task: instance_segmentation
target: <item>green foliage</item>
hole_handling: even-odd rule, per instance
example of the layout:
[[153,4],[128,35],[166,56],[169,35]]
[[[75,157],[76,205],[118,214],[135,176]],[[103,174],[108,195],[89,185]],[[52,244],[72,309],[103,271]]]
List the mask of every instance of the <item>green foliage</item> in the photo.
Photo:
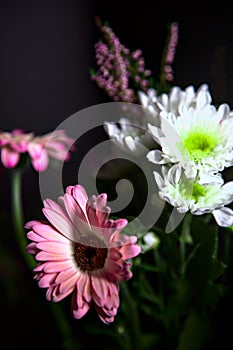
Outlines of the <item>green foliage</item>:
[[[155,228],[160,240],[160,244],[157,249],[148,251],[134,259],[134,263],[132,268],[134,275],[133,279],[128,283],[130,292],[136,302],[140,320],[147,320],[147,326],[141,325],[144,335],[155,334],[154,347],[156,343],[159,349],[190,350],[201,350],[203,345],[207,341],[213,316],[220,297],[224,295],[225,290],[221,280],[227,266],[217,257],[218,238],[219,234],[217,224],[210,222],[210,217],[196,217],[190,214],[185,216],[184,220],[177,231],[169,234]],[[152,345],[147,349],[153,349]]]

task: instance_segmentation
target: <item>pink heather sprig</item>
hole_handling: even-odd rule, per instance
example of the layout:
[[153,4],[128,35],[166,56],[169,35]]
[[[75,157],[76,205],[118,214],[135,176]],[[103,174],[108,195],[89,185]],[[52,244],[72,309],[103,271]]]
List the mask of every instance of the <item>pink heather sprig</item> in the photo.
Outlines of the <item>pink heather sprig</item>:
[[115,101],[130,102],[135,102],[137,99],[137,95],[132,87],[136,87],[139,90],[147,91],[149,84],[148,78],[151,74],[151,71],[145,69],[145,62],[140,49],[132,52],[122,44],[119,39],[108,25],[103,25],[97,18],[97,24],[102,32],[104,41],[100,40],[95,44],[95,51],[96,63],[98,67],[97,71],[93,70],[91,72],[91,77],[97,84],[103,90]]
[[172,22],[170,25],[169,29],[169,33],[167,39],[166,45],[165,46],[161,64],[161,75],[160,80],[162,89],[166,89],[166,83],[168,82],[172,82],[174,79],[172,64],[173,64],[176,51],[177,43],[178,45],[179,30],[179,26],[177,22]]

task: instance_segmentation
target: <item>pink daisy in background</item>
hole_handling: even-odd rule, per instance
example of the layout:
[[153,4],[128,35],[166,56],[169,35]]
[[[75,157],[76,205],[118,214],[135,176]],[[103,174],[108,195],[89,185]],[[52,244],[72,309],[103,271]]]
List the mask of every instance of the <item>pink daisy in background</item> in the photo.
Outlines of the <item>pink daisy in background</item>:
[[26,133],[22,130],[18,129],[13,129],[11,133],[9,132],[2,132],[1,131],[0,136],[1,160],[3,165],[7,168],[14,168],[18,164],[20,159],[20,155],[27,152],[29,142],[33,137],[33,133]]
[[7,168],[13,168],[17,166],[20,160],[21,154],[27,154],[29,155],[34,169],[39,172],[46,170],[49,163],[49,159],[55,159],[61,161],[66,161],[70,159],[70,152],[76,149],[74,145],[75,140],[67,136],[64,130],[56,130],[53,132],[40,136],[34,136],[34,133],[25,133],[23,130],[15,129],[10,132],[0,132],[0,138],[1,160],[3,165]]
[[125,235],[119,232],[127,225],[128,221],[124,219],[113,220],[109,218],[111,209],[106,205],[107,195],[103,193],[97,196],[93,195],[88,198],[86,191],[81,185],[67,187],[64,196],[59,196],[57,203],[49,199],[44,201],[43,212],[48,221],[31,221],[24,226],[30,230],[27,234],[27,238],[32,241],[26,248],[27,252],[34,255],[38,263],[34,270],[39,287],[47,289],[46,296],[47,300],[57,302],[72,294],[71,306],[74,317],[78,319],[82,318],[93,305],[102,321],[107,324],[113,322],[119,306],[119,282],[129,280],[132,276],[130,260],[141,252],[141,248],[137,243],[137,237]]

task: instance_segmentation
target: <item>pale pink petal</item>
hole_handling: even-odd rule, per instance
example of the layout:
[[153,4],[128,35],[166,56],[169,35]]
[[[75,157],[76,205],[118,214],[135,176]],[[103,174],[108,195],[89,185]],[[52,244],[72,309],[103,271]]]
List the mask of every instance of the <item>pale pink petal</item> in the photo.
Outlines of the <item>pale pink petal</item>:
[[91,282],[90,276],[86,273],[82,272],[82,274],[81,272],[77,281],[77,287],[76,285],[78,295],[82,298],[84,302],[90,303],[92,299],[92,295]]
[[61,283],[60,288],[60,292],[63,294],[68,292],[69,291],[73,291],[76,286],[77,278],[77,274],[69,278],[68,279]]
[[[77,296],[77,299],[75,307],[74,306],[72,307],[73,311],[73,314],[76,319],[80,319],[81,318],[89,311],[90,307],[90,305],[86,302],[82,302],[84,301]],[[74,304],[75,303],[71,304],[74,305]]]
[[29,231],[27,234],[27,238],[32,241],[37,242],[39,242],[46,241],[46,239],[37,234],[33,231]]
[[53,261],[70,260],[72,256],[73,255],[69,255],[65,256],[61,254],[54,254],[42,251],[41,251],[34,257],[39,261]]
[[70,289],[63,293],[60,292],[60,288],[55,289],[55,287],[53,291],[52,298],[53,302],[58,302],[62,300],[67,297],[67,296],[73,292],[73,288]]
[[[39,272],[44,270],[44,266],[49,263],[38,263],[34,269],[32,270],[35,272]],[[55,272],[54,270],[53,272]]]
[[122,246],[120,251],[124,260],[130,259],[138,255],[141,251],[141,247],[138,245],[133,244],[129,243],[130,244],[124,244],[126,245]]
[[39,158],[41,157],[43,150],[43,149],[42,145],[38,143],[33,143],[33,142],[28,145],[28,152],[32,159]]
[[119,286],[117,282],[109,281],[108,280],[109,296],[114,295],[114,300],[113,298],[112,303],[113,307],[118,308],[120,303],[119,296]]
[[116,247],[118,248],[109,248],[109,253],[108,253],[111,259],[118,260],[122,258],[122,255],[119,250],[121,247]]
[[[46,298],[48,301],[52,301],[53,299],[52,295],[53,293],[54,287],[50,287],[49,289],[48,287],[46,294]],[[59,287],[57,286],[56,286],[57,288]]]
[[38,223],[38,222],[33,225],[33,230],[40,236],[46,240],[56,241],[61,242],[67,242],[67,238],[62,234],[56,230],[51,226],[48,224]]
[[75,227],[76,227],[80,234],[85,234],[91,230],[91,228],[89,224],[88,219],[86,215],[86,211],[85,214],[79,205],[70,194],[66,193],[64,196],[64,204],[70,219]]
[[103,193],[99,195],[96,198],[96,208],[99,212],[100,211],[104,208],[106,207],[107,199],[107,194],[105,193]]
[[97,227],[98,225],[98,220],[96,210],[96,196],[93,195],[89,197],[87,202],[86,205],[86,210],[88,217],[89,220],[91,225]]
[[43,208],[42,210],[44,214],[53,226],[65,236],[69,239],[72,240],[74,240],[75,233],[75,229],[71,222],[66,218],[53,210],[49,208]]
[[122,269],[122,264],[110,258],[109,257],[105,263],[105,267],[107,271],[108,269],[108,273],[109,272],[114,275],[114,274],[119,273]]
[[97,215],[100,228],[101,227],[106,227],[108,218],[111,211],[110,207],[103,207],[105,208],[100,211],[99,209],[97,213]]
[[98,314],[98,315],[102,321],[106,324],[112,324],[110,323],[114,322],[114,316],[110,316],[105,313],[103,309],[104,308],[99,307],[96,305],[95,304],[95,308]]
[[57,276],[56,281],[57,284],[61,284],[62,283],[68,279],[75,277],[75,282],[73,283],[77,283],[76,282],[80,276],[80,272],[72,266],[67,270],[64,270],[60,272]]
[[59,204],[54,201],[50,199],[45,199],[43,202],[45,208],[49,208],[60,214],[61,216],[65,217],[67,216],[65,211],[64,210]]
[[75,185],[77,186],[69,186],[67,189],[67,193],[70,193],[74,198],[79,205],[83,212],[84,213],[86,213],[86,205],[88,198],[86,191],[83,186],[79,185]]
[[72,255],[73,253],[73,249],[71,245],[66,243],[61,242],[47,241],[45,242],[40,242],[37,244],[37,248],[41,250],[55,254],[68,255]]
[[47,262],[43,264],[43,270],[45,273],[49,273],[60,272],[69,269],[71,267],[71,263],[70,260],[64,260],[66,261],[61,261]]
[[106,277],[105,277],[103,272],[97,270],[93,272],[91,276],[91,282],[93,290],[93,299],[98,306],[102,306],[105,304],[105,300],[107,297],[108,290],[106,284],[107,284]]
[[80,275],[78,280],[77,289],[79,295],[84,295],[85,287],[86,283],[88,283],[88,281],[90,278],[87,273],[83,272],[80,272]]
[[132,279],[132,272],[129,270],[131,266],[131,264],[127,264],[127,266],[125,263],[125,266],[120,272],[115,274],[115,278],[119,281],[125,281],[130,279],[131,277]]
[[[80,319],[81,318],[86,314],[90,307],[90,304],[85,301],[79,293],[77,289],[76,289],[74,293],[72,295],[72,302],[71,300],[73,314],[76,319]],[[79,287],[79,282],[77,282],[77,287]]]
[[33,242],[29,244],[28,244],[26,248],[27,253],[32,254],[37,254],[38,252],[38,248],[37,250],[36,244],[37,243]]
[[32,229],[34,225],[41,223],[44,223],[41,221],[37,220],[34,220],[27,222],[24,227],[28,229]]
[[49,162],[49,159],[47,154],[44,150],[40,157],[36,158],[33,158],[32,160],[32,164],[34,168],[37,172],[41,172],[46,170],[48,166]]
[[53,274],[44,274],[43,277],[41,277],[38,283],[39,287],[43,288],[47,288],[55,284],[54,283],[56,277],[56,273]]
[[69,293],[67,293],[61,294],[59,289],[59,285],[55,285],[55,286],[48,288],[47,293],[46,291],[46,296],[47,300],[55,302],[58,302],[64,299]]

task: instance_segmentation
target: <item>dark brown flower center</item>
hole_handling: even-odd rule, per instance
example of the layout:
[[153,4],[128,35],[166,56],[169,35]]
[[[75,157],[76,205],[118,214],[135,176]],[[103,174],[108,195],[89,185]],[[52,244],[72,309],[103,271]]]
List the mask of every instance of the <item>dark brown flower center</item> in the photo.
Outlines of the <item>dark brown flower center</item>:
[[80,269],[84,271],[91,271],[103,268],[107,255],[108,250],[105,248],[87,246],[80,243],[75,243],[74,248],[74,256],[77,264]]

